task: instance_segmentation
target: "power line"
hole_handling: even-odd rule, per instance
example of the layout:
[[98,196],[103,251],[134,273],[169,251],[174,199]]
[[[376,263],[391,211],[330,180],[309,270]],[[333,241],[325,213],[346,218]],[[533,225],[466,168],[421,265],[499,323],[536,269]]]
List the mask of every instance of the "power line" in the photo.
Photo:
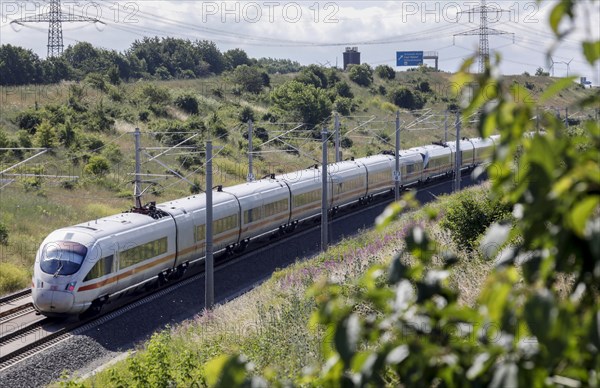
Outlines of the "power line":
[[47,56],[50,57],[54,57],[62,55],[64,47],[63,38],[62,23],[66,22],[70,23],[75,22],[83,22],[104,23],[97,19],[83,16],[78,16],[71,13],[63,13],[61,9],[60,0],[50,0],[49,8],[48,12],[18,19],[11,21],[11,24],[17,24],[47,22],[49,23],[48,33]]
[[504,31],[491,28],[488,27],[488,12],[494,12],[498,13],[507,12],[507,11],[488,6],[486,4],[486,0],[481,0],[481,6],[467,12],[460,12],[459,14],[463,13],[471,15],[476,13],[480,13],[480,26],[478,28],[453,35],[455,36],[479,35],[479,72],[484,74],[486,66],[489,62],[489,35],[497,35],[512,34],[514,39],[514,34]]

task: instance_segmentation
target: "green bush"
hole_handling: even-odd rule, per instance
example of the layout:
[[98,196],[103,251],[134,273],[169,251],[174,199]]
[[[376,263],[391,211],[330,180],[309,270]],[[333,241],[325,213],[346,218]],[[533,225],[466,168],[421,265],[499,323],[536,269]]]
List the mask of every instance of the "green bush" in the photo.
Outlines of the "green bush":
[[108,161],[105,157],[98,155],[93,155],[89,160],[84,169],[85,172],[91,174],[95,176],[103,176],[109,172],[110,166]]
[[388,80],[392,80],[395,79],[396,74],[393,68],[387,65],[380,65],[375,68],[375,72],[380,78]]
[[391,101],[398,107],[411,110],[415,110],[422,109],[426,103],[426,99],[418,92],[414,92],[408,89],[403,87],[399,87],[391,91],[390,96]]
[[199,103],[197,98],[193,94],[189,93],[185,93],[180,95],[179,95],[174,99],[174,103],[177,107],[190,114],[199,114]]
[[353,65],[349,67],[349,78],[354,82],[361,86],[367,87],[371,85],[373,81],[373,71],[371,67],[367,64],[360,65]]
[[2,266],[0,266],[0,294],[4,294],[16,291],[25,288],[28,284],[30,280],[29,274],[24,270],[12,264],[8,263],[2,263]]
[[455,196],[449,204],[446,212],[439,225],[451,233],[452,238],[457,245],[471,250],[475,247],[479,238],[492,223],[499,221],[510,216],[510,207],[497,200],[493,201],[487,195],[482,195],[477,191],[470,190],[462,192]]

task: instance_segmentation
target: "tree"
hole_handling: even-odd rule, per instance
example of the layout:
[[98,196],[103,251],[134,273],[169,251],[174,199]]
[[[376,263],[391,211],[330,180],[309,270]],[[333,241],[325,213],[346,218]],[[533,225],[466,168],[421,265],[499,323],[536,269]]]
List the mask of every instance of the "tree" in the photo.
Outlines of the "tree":
[[538,67],[535,74],[537,76],[541,76],[546,77],[550,75],[549,72],[545,72],[545,71],[542,67]]
[[395,79],[396,74],[393,68],[387,65],[380,65],[375,68],[375,73],[381,78],[387,80],[391,80]]
[[359,85],[366,87],[371,85],[373,81],[373,71],[371,67],[367,64],[362,64],[360,65],[354,65],[350,66],[349,71],[349,77],[351,80]]
[[226,51],[224,54],[224,57],[226,61],[228,69],[234,69],[241,65],[246,65],[250,66],[252,63],[246,52],[244,50],[237,48]]
[[0,46],[0,75],[0,85],[15,85],[34,84],[42,82],[42,72],[41,63],[39,57],[30,50],[25,49],[8,44]]
[[247,92],[256,94],[260,93],[265,85],[265,80],[261,71],[255,67],[251,67],[247,65],[239,65],[233,72],[232,77],[232,81],[237,84],[241,86],[243,90],[247,91]]
[[38,126],[36,133],[36,143],[38,147],[47,148],[53,148],[55,145],[55,132],[52,126],[49,121],[45,120]]
[[294,119],[301,121],[308,124],[315,125],[330,116],[331,112],[331,101],[324,90],[318,89],[312,85],[306,85],[293,80],[287,82],[276,88],[271,93],[271,99],[275,108],[279,110],[282,114],[288,114]]
[[422,109],[426,102],[426,99],[418,92],[414,92],[409,89],[403,87],[399,87],[391,91],[390,96],[391,101],[397,106],[401,108],[412,110]]
[[214,42],[205,40],[201,41],[196,41],[194,45],[195,45],[198,54],[203,61],[209,64],[210,68],[210,72],[217,74],[221,74],[226,68],[226,61],[224,56],[219,50]]

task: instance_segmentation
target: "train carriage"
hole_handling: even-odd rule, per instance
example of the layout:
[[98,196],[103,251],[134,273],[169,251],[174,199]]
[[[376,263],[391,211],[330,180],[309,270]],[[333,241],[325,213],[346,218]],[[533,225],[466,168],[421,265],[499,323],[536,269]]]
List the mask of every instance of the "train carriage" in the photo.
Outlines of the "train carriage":
[[343,206],[355,201],[364,199],[367,194],[367,170],[364,164],[360,162],[351,160],[335,163],[329,166],[328,171],[331,182],[331,188],[329,191],[333,207]]
[[[459,142],[460,152],[460,165],[461,169],[470,168],[475,165],[475,151],[473,143],[469,140],[462,140]],[[451,161],[452,159],[452,170],[455,166],[456,142],[451,141],[444,144],[451,150],[452,154]]]
[[290,220],[290,193],[289,189],[285,183],[272,179],[265,179],[231,187],[227,189],[227,192],[235,196],[239,201],[241,214],[241,227],[240,242],[247,241],[251,238],[268,232],[280,226],[289,224]]
[[321,209],[322,191],[322,176],[320,168],[311,168],[294,172],[276,176],[275,179],[285,183],[290,190],[291,202],[291,221],[299,221],[320,214]]
[[421,154],[423,159],[423,164],[422,181],[427,180],[448,174],[453,169],[452,152],[449,148],[436,145],[427,145],[427,146],[412,148],[407,151]]

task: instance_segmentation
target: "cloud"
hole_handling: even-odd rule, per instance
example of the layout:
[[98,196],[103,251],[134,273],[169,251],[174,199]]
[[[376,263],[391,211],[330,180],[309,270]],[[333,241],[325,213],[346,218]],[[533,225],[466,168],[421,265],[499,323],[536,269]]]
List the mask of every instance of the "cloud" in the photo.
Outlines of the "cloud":
[[[293,59],[305,64],[319,62],[333,64],[340,59],[345,45],[358,46],[364,62],[394,64],[395,51],[408,50],[439,51],[443,70],[454,71],[459,67],[460,61],[478,46],[478,36],[462,36],[454,38],[455,33],[478,28],[478,15],[469,22],[466,14],[460,15],[460,22],[456,23],[458,11],[469,11],[479,4],[473,1],[182,1],[149,0],[139,1],[95,2],[91,1],[73,2],[63,1],[63,10],[82,16],[97,17],[105,24],[102,28],[83,23],[63,23],[65,45],[87,40],[96,46],[123,51],[135,40],[147,36],[170,36],[194,40],[199,39],[213,40],[224,50],[236,47],[244,48],[251,56],[266,56]],[[535,1],[488,1],[488,4],[507,9],[510,13],[496,19],[489,27],[515,33],[515,44],[510,36],[490,36],[490,49],[499,49],[506,60],[501,69],[506,73],[521,73],[526,70],[530,72],[545,64],[544,50],[554,41],[547,25],[548,14],[556,0],[539,3]],[[0,0],[2,21],[0,43],[8,43],[29,48],[44,58],[46,52],[47,28],[46,23],[30,24],[15,32],[9,24],[10,20],[32,14],[46,6],[46,2],[17,2]],[[559,61],[574,59],[570,66],[571,73],[578,72],[591,78],[598,84],[600,75],[591,73],[579,52],[578,41],[598,32],[594,27],[600,18],[600,4],[591,0],[583,4],[585,18],[572,37],[565,41],[555,54]],[[557,76],[567,72],[559,66],[555,68]]]

